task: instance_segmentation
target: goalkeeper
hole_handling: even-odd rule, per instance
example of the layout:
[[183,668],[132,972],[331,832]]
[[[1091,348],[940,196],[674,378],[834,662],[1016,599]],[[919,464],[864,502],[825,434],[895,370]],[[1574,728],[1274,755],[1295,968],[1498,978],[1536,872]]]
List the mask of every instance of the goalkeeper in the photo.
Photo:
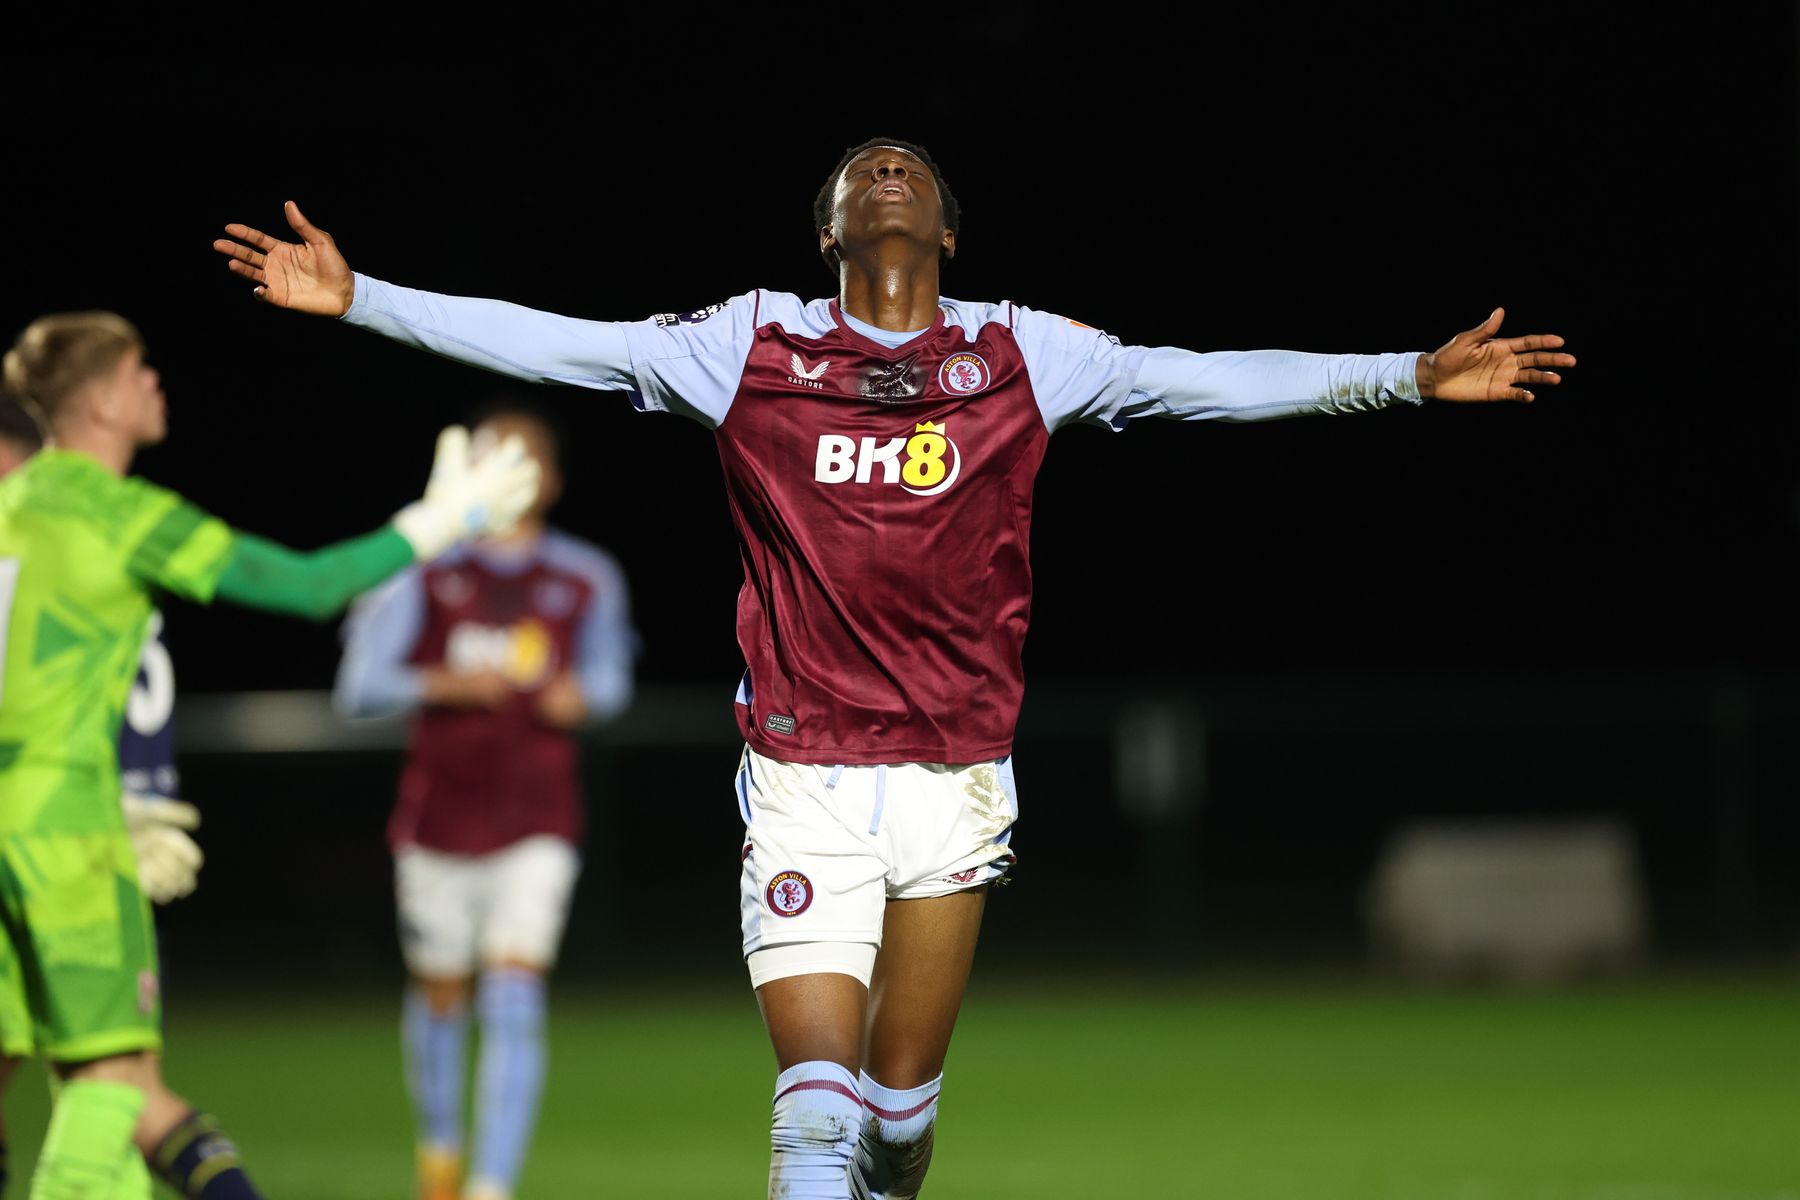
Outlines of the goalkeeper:
[[166,436],[165,398],[136,328],[115,313],[91,312],[48,315],[26,327],[4,359],[5,385],[37,409],[50,436],[47,447],[0,481],[0,1041],[10,1053],[31,1052],[47,1059],[61,1081],[30,1188],[34,1200],[113,1196],[138,1153],[177,1194],[210,1200],[258,1197],[217,1121],[166,1088],[160,1076],[160,1005],[153,928],[122,810],[116,739],[156,592],[204,603],[215,599],[316,620],[332,618],[355,596],[414,561],[432,558],[462,538],[504,529],[533,501],[538,468],[515,439],[472,462],[464,430],[443,433],[425,495],[376,531],[311,552],[298,552],[236,530],[129,472],[135,451]]
[[[123,810],[137,860],[139,887],[155,904],[166,904],[193,891],[204,856],[190,834],[201,822],[197,808],[179,799],[179,773],[174,764],[172,714],[174,694],[172,662],[161,637],[162,613],[151,611],[135,679],[121,722],[118,746]],[[42,449],[43,435],[35,417],[16,396],[0,390],[0,479]],[[0,1189],[5,1183],[5,1139],[0,1132]],[[0,1065],[0,1092],[9,1068]]]
[[[135,678],[120,727],[118,754],[125,822],[137,860],[139,887],[154,903],[165,904],[193,891],[204,856],[189,833],[199,825],[199,811],[179,798],[179,773],[174,763],[172,717],[174,693],[172,661],[160,637],[162,613],[152,610]],[[0,479],[41,450],[44,438],[35,418],[16,397],[0,388]],[[114,1194],[116,1200],[151,1200],[151,1181],[141,1157],[133,1154]],[[34,1052],[29,1029],[21,1029],[0,1050],[0,1105],[20,1056]],[[6,1131],[0,1123],[0,1193],[7,1180]]]

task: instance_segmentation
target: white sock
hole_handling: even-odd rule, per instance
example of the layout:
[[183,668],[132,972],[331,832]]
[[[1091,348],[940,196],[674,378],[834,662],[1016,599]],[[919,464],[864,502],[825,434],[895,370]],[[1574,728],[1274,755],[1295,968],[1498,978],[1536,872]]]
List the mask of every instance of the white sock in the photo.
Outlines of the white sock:
[[865,1114],[856,1079],[844,1066],[828,1061],[809,1061],[790,1067],[777,1077],[773,1107],[769,1194],[795,1200],[850,1200],[850,1163]]
[[888,1089],[863,1072],[860,1078],[860,1089],[864,1099],[865,1117],[856,1151],[853,1178],[855,1200],[915,1200],[931,1160],[942,1075],[908,1091]]

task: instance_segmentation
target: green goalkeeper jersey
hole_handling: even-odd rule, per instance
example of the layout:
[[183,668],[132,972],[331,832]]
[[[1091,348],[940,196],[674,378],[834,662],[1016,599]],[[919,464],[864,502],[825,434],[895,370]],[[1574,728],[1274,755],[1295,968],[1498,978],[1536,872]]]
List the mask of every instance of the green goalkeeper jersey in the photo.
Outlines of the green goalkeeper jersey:
[[0,481],[0,834],[82,832],[121,827],[116,740],[157,590],[208,603],[233,556],[235,534],[227,525],[143,478],[119,478],[88,456],[47,448]]

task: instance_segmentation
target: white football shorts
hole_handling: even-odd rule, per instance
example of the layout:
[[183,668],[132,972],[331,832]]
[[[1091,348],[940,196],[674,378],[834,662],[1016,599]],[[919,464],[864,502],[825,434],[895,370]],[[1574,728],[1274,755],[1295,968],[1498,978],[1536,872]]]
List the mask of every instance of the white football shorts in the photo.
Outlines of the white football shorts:
[[1010,758],[957,766],[911,763],[858,766],[803,765],[772,760],[745,746],[737,777],[738,800],[746,829],[741,859],[740,902],[744,953],[800,943],[857,943],[880,946],[886,901],[942,896],[1000,879],[1015,860],[1009,844],[1018,809]]
[[400,846],[395,853],[396,896],[402,954],[409,971],[422,978],[456,978],[472,976],[485,966],[505,961],[523,962],[547,971],[554,963],[567,918],[572,891],[580,869],[580,853],[570,842],[555,835],[534,835],[483,856],[451,854],[417,846]]

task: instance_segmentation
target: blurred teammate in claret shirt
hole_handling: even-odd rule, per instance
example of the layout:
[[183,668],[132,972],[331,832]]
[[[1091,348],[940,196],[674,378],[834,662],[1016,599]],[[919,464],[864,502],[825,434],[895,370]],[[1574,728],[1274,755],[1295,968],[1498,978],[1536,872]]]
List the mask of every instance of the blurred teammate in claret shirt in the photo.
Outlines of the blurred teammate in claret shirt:
[[[420,1200],[498,1200],[513,1194],[535,1124],[546,1067],[546,991],[580,866],[585,811],[576,728],[617,716],[632,700],[637,643],[624,571],[608,551],[546,523],[560,492],[559,437],[547,412],[513,397],[490,403],[473,421],[472,453],[510,433],[522,437],[542,470],[538,501],[511,530],[476,541],[395,579],[359,601],[348,622],[334,698],[346,716],[411,713],[407,754],[390,823],[401,947],[410,978],[402,1019],[406,1071],[417,1120],[417,1181]],[[465,1151],[463,1088],[472,1003],[480,1030],[472,1137]]]

